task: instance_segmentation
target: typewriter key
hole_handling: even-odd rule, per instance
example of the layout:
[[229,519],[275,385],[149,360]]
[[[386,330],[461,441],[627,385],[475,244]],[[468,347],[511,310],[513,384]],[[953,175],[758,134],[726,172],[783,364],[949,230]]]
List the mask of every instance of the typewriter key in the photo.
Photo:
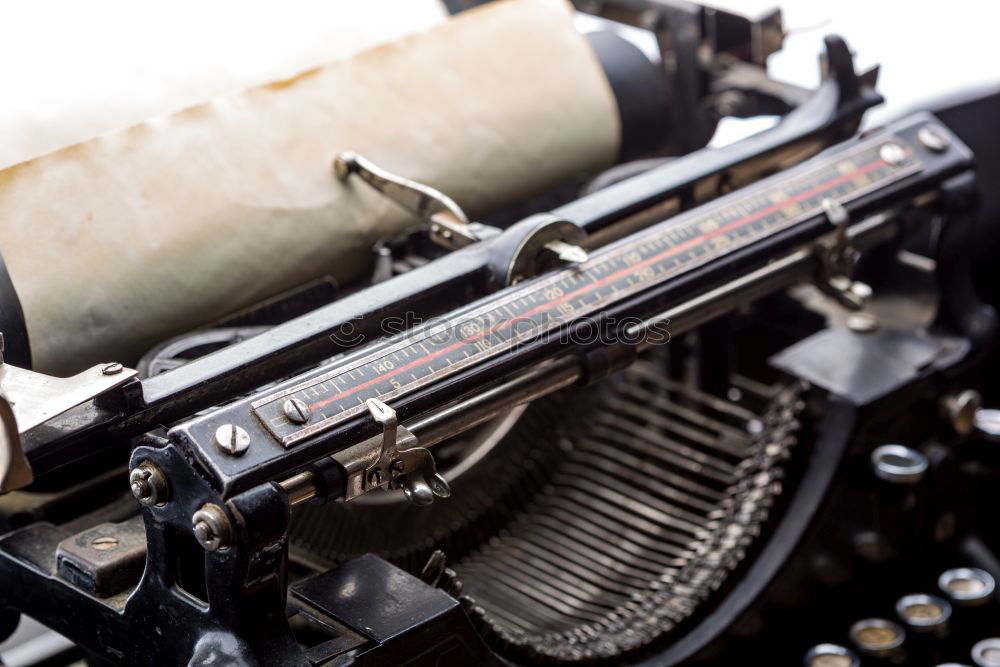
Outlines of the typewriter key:
[[981,667],[1000,667],[1000,638],[989,638],[980,641],[972,647],[972,658],[975,664]]
[[905,638],[905,633],[902,627],[889,620],[877,618],[861,620],[852,625],[849,631],[849,635],[852,641],[862,653],[873,656],[883,656],[901,646]]
[[945,625],[950,617],[952,612],[951,605],[945,600],[939,597],[923,594],[910,594],[899,599],[895,606],[896,613],[907,625],[916,631],[929,631],[939,629]]
[[994,592],[995,586],[995,580],[989,573],[977,568],[953,568],[942,573],[938,580],[939,588],[954,602],[961,605],[972,606],[987,602]]
[[860,663],[858,656],[848,648],[834,644],[825,643],[814,646],[807,651],[804,658],[804,667],[859,667]]

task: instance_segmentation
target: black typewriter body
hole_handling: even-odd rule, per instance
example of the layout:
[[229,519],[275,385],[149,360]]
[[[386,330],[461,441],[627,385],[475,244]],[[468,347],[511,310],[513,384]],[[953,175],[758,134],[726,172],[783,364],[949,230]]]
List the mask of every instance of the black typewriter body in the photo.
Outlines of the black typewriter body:
[[[629,107],[627,75],[615,89],[630,145],[617,167],[471,223],[447,196],[349,153],[337,156],[336,176],[352,187],[374,189],[423,218],[421,225],[375,245],[370,276],[348,286],[320,280],[210,326],[165,341],[128,367],[111,363],[86,387],[59,388],[92,393],[18,434],[19,408],[52,398],[26,369],[26,335],[9,323],[18,306],[9,279],[1,290],[8,388],[0,405],[5,493],[0,500],[0,635],[9,636],[27,615],[73,642],[37,664],[350,665],[1000,665],[1000,534],[993,522],[1000,495],[1000,409],[997,252],[1000,239],[1000,92],[940,100],[879,127],[860,129],[864,111],[879,103],[874,72],[857,73],[845,40],[828,37],[822,83],[812,92],[774,83],[749,45],[773,24],[673,3],[606,2],[583,8],[652,30],[677,60],[654,110]],[[704,148],[721,115],[780,114],[776,127],[723,148]],[[594,42],[603,63],[620,48]],[[714,60],[703,58],[708,33],[713,35]]]

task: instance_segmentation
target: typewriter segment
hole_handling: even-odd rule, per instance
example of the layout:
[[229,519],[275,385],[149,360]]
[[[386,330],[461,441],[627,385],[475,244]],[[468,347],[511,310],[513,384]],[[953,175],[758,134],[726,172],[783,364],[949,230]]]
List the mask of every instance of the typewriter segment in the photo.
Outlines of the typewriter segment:
[[[877,116],[880,69],[860,69],[844,37],[824,37],[816,86],[800,87],[771,76],[789,30],[777,9],[754,16],[674,0],[378,0],[350,10],[384,15],[373,46],[294,76],[149,120],[0,170],[0,666],[291,665],[305,667],[628,666],[1000,667],[1000,338],[1000,145],[998,88],[976,90]],[[735,141],[723,140],[740,119],[774,124]],[[388,29],[413,19],[408,37]]]
[[[292,548],[331,564],[371,551],[403,565],[421,568],[436,548],[449,555],[453,586],[460,585],[473,619],[492,645],[528,660],[578,661],[615,658],[637,651],[691,616],[722,586],[760,535],[785,485],[785,468],[796,444],[801,387],[733,386],[739,402],[718,398],[664,379],[661,358],[641,361],[607,383],[536,402],[522,414],[478,465],[486,466],[487,476],[471,471],[451,482],[453,493],[468,494],[460,507],[410,508],[403,498],[339,506],[305,507],[292,526]],[[369,542],[364,539],[366,524],[392,527]],[[565,414],[576,411],[581,418],[567,421]]]

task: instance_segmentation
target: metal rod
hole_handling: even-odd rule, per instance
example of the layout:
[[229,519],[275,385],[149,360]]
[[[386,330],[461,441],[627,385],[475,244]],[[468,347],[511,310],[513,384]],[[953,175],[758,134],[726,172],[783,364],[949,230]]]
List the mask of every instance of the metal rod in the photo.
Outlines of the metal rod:
[[[692,329],[729,311],[741,304],[749,302],[790,285],[818,269],[818,251],[814,245],[793,252],[743,276],[681,303],[629,328],[626,333],[634,338],[657,323],[669,323],[672,336]],[[853,226],[847,232],[849,242],[859,250],[866,249],[891,237],[897,232],[896,225],[892,224],[894,217],[891,212],[872,216]]]
[[297,474],[280,482],[279,485],[288,496],[290,505],[294,506],[306,502],[316,497],[318,492],[314,473],[307,471]]
[[[408,429],[416,435],[421,446],[430,447],[452,436],[463,432],[498,416],[522,404],[527,403],[574,383],[581,376],[581,368],[578,361],[571,357],[563,357],[541,365],[487,390],[455,402],[436,412],[426,415],[407,425]],[[289,503],[294,506],[308,501],[318,496],[317,480],[312,472],[306,471],[283,480],[279,485],[289,498]]]

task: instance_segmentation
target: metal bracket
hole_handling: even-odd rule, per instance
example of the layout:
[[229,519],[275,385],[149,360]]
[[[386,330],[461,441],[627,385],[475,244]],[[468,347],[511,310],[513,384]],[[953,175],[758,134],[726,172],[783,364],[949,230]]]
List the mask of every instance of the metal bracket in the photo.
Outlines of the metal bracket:
[[333,455],[333,458],[348,472],[344,499],[349,500],[379,487],[402,490],[408,500],[417,505],[430,505],[436,498],[447,498],[450,494],[450,488],[447,482],[436,470],[436,464],[430,451],[418,445],[417,438],[409,430],[399,425],[395,410],[377,399],[367,399],[366,405],[374,420],[383,426],[383,433]]
[[823,239],[816,245],[821,264],[821,275],[817,285],[844,307],[851,310],[862,310],[872,295],[872,289],[866,284],[852,279],[853,269],[858,253],[851,243],[848,233],[850,218],[848,211],[843,205],[835,200],[827,198],[820,203],[827,219],[835,227],[832,236]]
[[33,481],[33,473],[21,447],[21,435],[50,419],[69,410],[134,377],[138,372],[116,363],[98,365],[69,378],[58,378],[27,370],[5,363],[2,354],[2,337],[0,337],[0,493],[24,487]]
[[[450,250],[455,250],[499,234],[500,230],[494,227],[471,221],[454,200],[431,186],[399,176],[379,167],[360,155],[347,151],[339,154],[334,161],[334,172],[338,180],[345,181],[352,174],[356,174],[372,187],[388,198],[430,225],[430,236],[435,243]],[[553,239],[543,246],[565,262],[582,263],[589,257],[584,249],[563,239]]]

